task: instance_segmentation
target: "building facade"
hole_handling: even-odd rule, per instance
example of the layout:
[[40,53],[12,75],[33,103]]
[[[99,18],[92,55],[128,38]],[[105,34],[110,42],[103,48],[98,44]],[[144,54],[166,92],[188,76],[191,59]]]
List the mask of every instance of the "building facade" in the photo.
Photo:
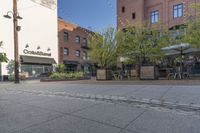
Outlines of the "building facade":
[[90,66],[88,55],[88,49],[89,51],[88,44],[88,38],[91,36],[92,32],[86,29],[76,25],[63,20],[60,17],[58,20],[58,30],[59,48],[59,62],[60,64],[64,64],[66,68],[66,71],[74,72],[75,71],[83,71],[87,73],[89,72]]
[[[57,0],[18,0],[18,13],[23,19],[18,21],[18,25],[22,28],[18,33],[19,37],[19,47],[20,69],[20,73],[26,73],[30,78],[32,77],[34,78],[39,76],[43,73],[47,72],[52,71],[53,67],[58,61],[58,50],[57,27]],[[0,48],[0,53],[6,53],[9,60],[8,63],[1,63],[0,68],[0,75],[2,80],[3,76],[5,80],[10,73],[11,75],[10,69],[8,65],[14,58],[14,51],[13,22],[13,18],[9,19],[2,17],[8,13],[9,16],[13,16],[12,15],[13,0],[0,0],[0,8],[1,9],[0,14],[0,42],[2,42],[2,46]]]
[[[197,14],[197,11],[193,8],[191,6],[196,4],[200,4],[200,0],[117,0],[117,26],[119,30],[121,30],[125,31],[128,26],[134,26],[142,24],[148,24],[151,28],[155,28],[159,30],[164,27],[165,29],[169,30],[172,37],[175,38],[179,35],[184,34],[187,29],[186,30],[186,25],[185,25],[187,21],[195,18]],[[187,71],[191,74],[200,74],[200,61],[199,54],[196,52],[190,52],[190,54],[185,55],[184,58],[184,62],[180,62],[185,64],[185,68],[182,69],[187,69]],[[167,64],[168,62],[171,65],[169,62],[175,62],[176,55],[172,53],[170,57],[169,54],[166,61],[165,59],[165,66],[163,65],[159,66],[161,67],[168,67]],[[196,51],[200,51],[197,48]],[[176,63],[176,66],[178,66],[178,63]],[[180,63],[179,61],[179,65],[180,67]]]
[[196,12],[196,11],[190,8],[191,4],[193,4],[200,3],[200,0],[117,0],[117,25],[119,29],[122,29],[127,27],[127,25],[134,25],[146,22],[151,24],[152,26],[155,25],[160,24],[165,26],[169,29],[174,27],[175,26],[184,24],[188,15],[191,16],[195,16]]

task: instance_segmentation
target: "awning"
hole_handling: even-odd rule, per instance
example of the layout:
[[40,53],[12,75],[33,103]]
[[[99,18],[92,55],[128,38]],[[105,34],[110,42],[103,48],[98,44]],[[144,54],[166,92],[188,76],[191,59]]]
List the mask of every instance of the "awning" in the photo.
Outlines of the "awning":
[[56,60],[55,62],[54,58],[49,58],[41,57],[27,56],[21,55],[20,57],[22,65],[23,64],[42,64],[47,65],[56,64]]
[[76,65],[81,64],[77,61],[73,61],[65,60],[64,59],[63,64],[70,65]]

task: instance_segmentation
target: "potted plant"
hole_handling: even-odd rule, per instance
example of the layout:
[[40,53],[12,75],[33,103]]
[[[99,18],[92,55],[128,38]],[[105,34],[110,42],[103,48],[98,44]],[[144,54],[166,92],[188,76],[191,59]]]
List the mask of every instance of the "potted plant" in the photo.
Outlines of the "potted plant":
[[90,38],[89,43],[90,51],[89,49],[89,54],[90,60],[96,63],[98,68],[97,71],[97,80],[108,80],[112,79],[112,75],[110,70],[108,69],[115,64],[116,64],[117,60],[116,52],[117,48],[116,37],[116,31],[114,28],[110,27],[109,26],[102,34],[96,33]]
[[118,49],[118,53],[128,58],[136,65],[137,78],[140,79],[157,79],[158,71],[155,65],[156,65],[157,60],[158,60],[163,57],[164,53],[161,49],[163,47],[167,44],[170,39],[169,40],[168,32],[162,32],[162,34],[156,30],[155,30],[147,25],[140,25],[136,26],[130,26],[123,31],[119,32],[118,37],[118,41],[119,45]]

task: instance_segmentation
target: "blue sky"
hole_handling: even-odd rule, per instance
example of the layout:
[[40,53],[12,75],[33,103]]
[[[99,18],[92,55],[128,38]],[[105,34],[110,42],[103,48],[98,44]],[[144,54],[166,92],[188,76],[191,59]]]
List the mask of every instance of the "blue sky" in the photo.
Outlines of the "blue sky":
[[93,30],[94,31],[101,31],[105,29],[106,27],[111,26],[116,26],[116,0],[58,0],[58,16],[63,18],[63,19],[68,21],[79,25],[85,28],[89,28]]

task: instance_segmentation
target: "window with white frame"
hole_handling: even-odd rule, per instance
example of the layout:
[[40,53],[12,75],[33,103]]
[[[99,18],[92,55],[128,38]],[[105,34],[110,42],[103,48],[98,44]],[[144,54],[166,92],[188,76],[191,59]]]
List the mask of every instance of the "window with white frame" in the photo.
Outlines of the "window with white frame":
[[76,57],[80,57],[80,50],[76,50],[76,54],[75,52]]
[[83,60],[87,60],[88,59],[87,56],[87,52],[85,51],[83,51]]
[[85,38],[83,38],[83,46],[86,47],[87,47],[87,39]]
[[151,23],[154,24],[152,23],[157,23],[159,20],[159,13],[157,9],[156,11],[152,11],[151,14]]
[[69,55],[69,51],[68,48],[64,48],[63,50],[63,54],[66,56]]
[[64,32],[63,34],[64,34],[63,38],[64,36],[64,42],[67,42],[69,38],[69,36],[68,32]]
[[80,36],[76,36],[75,41],[76,43],[80,43]]
[[179,18],[183,16],[183,4],[182,3],[180,4],[174,5],[173,8],[173,18]]

